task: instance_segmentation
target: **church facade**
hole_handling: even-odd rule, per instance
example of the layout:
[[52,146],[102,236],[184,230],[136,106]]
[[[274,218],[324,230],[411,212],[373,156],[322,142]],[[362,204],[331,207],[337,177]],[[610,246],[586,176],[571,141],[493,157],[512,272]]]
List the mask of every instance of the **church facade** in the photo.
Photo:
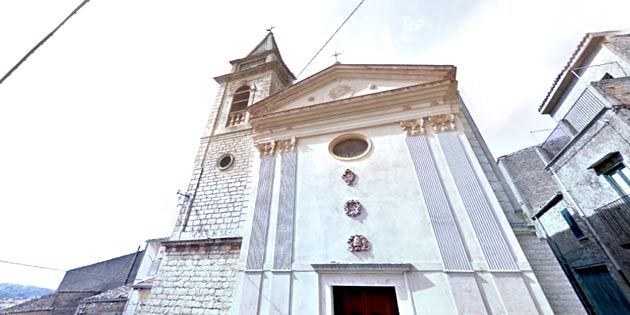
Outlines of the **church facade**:
[[185,203],[180,212],[171,238],[163,243],[166,254],[148,299],[136,309],[141,314],[550,314],[554,313],[514,233],[508,217],[515,212],[487,149],[458,92],[455,67],[439,65],[357,65],[335,64],[299,82],[284,63],[271,32],[246,57],[232,61],[232,72],[215,78],[220,86],[197,156]]

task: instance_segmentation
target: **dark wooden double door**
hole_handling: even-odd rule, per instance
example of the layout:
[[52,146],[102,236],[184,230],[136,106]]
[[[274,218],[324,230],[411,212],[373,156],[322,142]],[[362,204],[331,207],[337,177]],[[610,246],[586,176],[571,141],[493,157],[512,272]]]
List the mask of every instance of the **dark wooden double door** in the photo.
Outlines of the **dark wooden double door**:
[[395,287],[363,287],[335,286],[333,289],[334,315],[399,315],[395,291]]

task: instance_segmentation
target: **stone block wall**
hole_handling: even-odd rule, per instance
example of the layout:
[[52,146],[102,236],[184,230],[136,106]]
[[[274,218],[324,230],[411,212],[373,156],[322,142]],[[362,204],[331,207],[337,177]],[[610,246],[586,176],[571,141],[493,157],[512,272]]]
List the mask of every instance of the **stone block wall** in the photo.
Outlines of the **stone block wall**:
[[163,263],[146,303],[138,306],[137,314],[147,315],[176,314],[184,315],[203,314],[209,315],[224,314],[229,314],[233,292],[235,286],[236,268],[240,253],[240,243],[229,243],[227,244],[216,244],[173,246],[167,247]]
[[[181,236],[175,235],[173,239],[195,239],[222,236],[240,235],[240,227],[245,218],[245,213],[244,209],[248,203],[252,181],[252,165],[255,149],[252,141],[250,129],[203,139],[196,160],[192,179],[188,189],[192,204],[184,207],[180,213],[176,230],[182,232]],[[219,170],[216,164],[218,159],[225,153],[231,153],[234,157],[234,163],[227,170]]]

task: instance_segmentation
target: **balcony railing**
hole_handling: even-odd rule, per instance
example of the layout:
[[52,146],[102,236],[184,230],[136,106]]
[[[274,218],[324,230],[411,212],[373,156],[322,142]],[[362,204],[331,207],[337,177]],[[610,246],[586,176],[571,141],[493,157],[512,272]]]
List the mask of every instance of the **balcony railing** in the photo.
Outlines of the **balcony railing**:
[[236,111],[229,113],[228,118],[226,125],[228,127],[240,125],[246,121],[246,118],[247,110],[243,110],[239,111]]
[[571,136],[566,134],[564,130],[558,124],[550,134],[547,138],[540,146],[547,155],[548,159],[550,160],[560,153],[560,151],[571,141]]
[[619,244],[625,247],[630,245],[630,194],[594,210],[595,216],[598,220],[599,219],[606,231],[612,235],[617,240]]
[[574,136],[578,134],[588,126],[591,122],[605,107],[604,103],[587,88],[586,88],[571,107],[561,120],[562,124],[558,124],[553,130],[546,140],[540,146],[548,156],[548,159],[551,160],[558,155]]

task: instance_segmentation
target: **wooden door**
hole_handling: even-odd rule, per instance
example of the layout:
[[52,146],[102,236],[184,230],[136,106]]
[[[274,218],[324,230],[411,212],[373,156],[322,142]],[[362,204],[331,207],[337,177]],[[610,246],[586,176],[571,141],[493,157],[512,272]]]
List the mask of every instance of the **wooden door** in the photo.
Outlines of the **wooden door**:
[[399,315],[397,304],[396,296],[394,287],[359,287],[337,286],[333,288],[334,315]]

